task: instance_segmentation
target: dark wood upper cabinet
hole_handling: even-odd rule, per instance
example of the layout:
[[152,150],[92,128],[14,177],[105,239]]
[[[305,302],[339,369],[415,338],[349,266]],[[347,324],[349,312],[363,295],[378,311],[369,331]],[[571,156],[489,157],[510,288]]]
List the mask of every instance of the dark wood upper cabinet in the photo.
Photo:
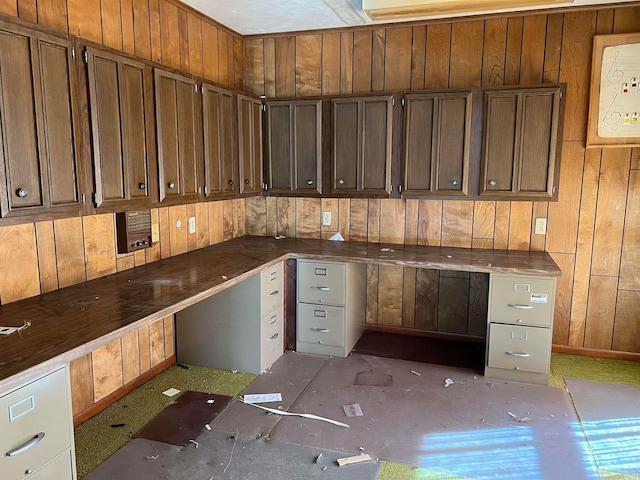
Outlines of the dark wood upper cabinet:
[[95,186],[94,203],[97,208],[117,208],[133,206],[144,207],[157,200],[157,164],[153,139],[155,125],[153,115],[153,91],[151,68],[140,62],[92,48],[87,48],[87,58],[90,116],[93,150],[94,182]]
[[267,138],[266,147],[267,177],[266,182],[269,191],[275,193],[289,193],[293,192],[305,195],[322,193],[322,102],[318,100],[298,100],[294,101],[275,101],[267,102],[266,134]]
[[559,85],[550,87],[506,89],[485,92],[485,121],[480,186],[480,194],[501,197],[543,199],[555,198],[561,147],[562,89]]
[[83,209],[81,194],[81,166],[77,160],[77,97],[72,79],[75,75],[75,67],[72,57],[72,49],[68,40],[27,29],[0,21],[0,216],[5,217],[45,214],[80,214]]
[[336,98],[332,100],[332,146],[331,159],[332,169],[330,185],[332,193],[389,195],[391,191],[391,163],[392,155],[393,99],[392,95],[374,95],[360,98]]
[[170,201],[174,200],[179,202],[199,200],[201,196],[202,170],[202,133],[200,97],[196,82],[192,79],[155,68],[155,94],[159,181],[159,201]]
[[472,95],[469,91],[460,93],[422,94],[409,94],[405,95],[403,167],[403,195],[438,195],[465,196],[468,191],[468,178],[471,137],[471,125]]
[[210,198],[222,194],[231,194],[239,192],[237,160],[237,143],[235,129],[235,95],[229,91],[206,83],[202,84],[203,106],[204,152],[205,182],[205,197]]
[[238,140],[239,148],[240,186],[240,193],[254,193],[262,191],[263,173],[262,118],[262,105],[261,100],[242,95],[238,95]]

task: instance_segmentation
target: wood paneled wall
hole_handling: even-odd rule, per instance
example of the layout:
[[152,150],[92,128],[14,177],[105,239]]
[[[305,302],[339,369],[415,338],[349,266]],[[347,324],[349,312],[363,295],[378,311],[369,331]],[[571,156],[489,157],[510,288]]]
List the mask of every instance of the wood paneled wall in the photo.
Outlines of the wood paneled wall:
[[[458,88],[567,82],[564,136],[558,203],[489,201],[274,198],[247,200],[247,229],[250,234],[325,237],[339,231],[348,240],[485,248],[543,250],[549,252],[564,272],[558,284],[553,340],[555,344],[640,353],[640,148],[585,149],[592,40],[595,34],[640,32],[640,6],[627,7],[543,15],[493,17],[488,19],[336,31],[246,38],[244,42],[244,86],[253,92],[273,97],[361,93],[406,89]],[[386,296],[369,300],[368,322],[410,326],[415,321],[416,299],[412,292],[413,274],[385,267],[369,274]],[[533,235],[534,218],[548,218],[547,235]],[[332,227],[321,227],[321,211],[332,211]]]
[[200,76],[229,87],[242,87],[242,37],[176,0],[0,0],[0,12],[89,40],[188,73]]
[[[151,209],[152,223],[159,224],[160,240],[152,248],[127,254],[118,254],[116,246],[115,214],[106,214],[0,227],[0,303],[7,303],[93,279],[245,235],[245,198]],[[73,362],[71,367],[74,415],[106,396],[172,355],[174,347],[173,317],[134,332]],[[188,234],[188,217],[196,217],[196,233]],[[179,220],[182,228],[176,227]]]

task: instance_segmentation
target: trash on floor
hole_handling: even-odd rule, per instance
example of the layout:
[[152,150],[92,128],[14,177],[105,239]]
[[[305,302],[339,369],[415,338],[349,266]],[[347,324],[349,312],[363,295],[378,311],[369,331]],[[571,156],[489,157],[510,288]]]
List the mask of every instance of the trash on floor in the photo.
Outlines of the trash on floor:
[[359,463],[371,460],[371,458],[368,454],[364,454],[362,455],[354,456],[342,458],[338,459],[337,462],[340,467],[352,464]]
[[171,388],[162,392],[163,394],[169,397],[172,397],[181,392],[180,391],[180,390],[173,388]]
[[355,404],[347,405],[343,405],[343,409],[347,417],[363,416],[363,413],[361,408],[359,404],[357,403]]
[[272,393],[268,394],[244,394],[243,399],[244,403],[252,404],[257,403],[280,402],[282,401],[282,397],[281,393]]
[[314,462],[317,464],[320,462],[323,456],[323,453],[320,453],[316,458]]
[[329,238],[329,240],[338,241],[344,241],[344,238],[339,232],[333,235],[333,236]]
[[150,460],[154,460],[160,457],[159,456],[157,453],[156,455],[148,456],[145,457],[145,459]]
[[193,443],[194,444],[196,449],[199,447],[199,442],[198,442],[194,440],[189,440],[189,443]]
[[454,382],[451,378],[446,378],[444,382],[444,387],[447,387],[455,383]]
[[259,405],[255,404],[247,404],[254,407],[259,408],[271,413],[286,416],[297,416],[305,418],[324,421],[335,425],[344,427],[349,429],[349,425],[345,424],[341,422],[337,421],[311,414],[299,413],[295,413],[277,410],[278,409],[273,409]]
[[417,376],[421,376],[421,374],[415,371],[411,370],[410,373],[412,373],[412,374]]
[[386,247],[379,250],[382,252],[395,252],[395,250],[390,248],[386,248]]

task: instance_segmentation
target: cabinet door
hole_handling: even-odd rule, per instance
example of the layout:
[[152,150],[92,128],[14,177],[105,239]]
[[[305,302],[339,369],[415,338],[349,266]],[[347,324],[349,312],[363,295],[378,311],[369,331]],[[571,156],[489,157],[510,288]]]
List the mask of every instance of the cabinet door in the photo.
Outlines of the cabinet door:
[[559,127],[561,111],[560,86],[542,88],[495,91],[485,93],[485,127],[481,176],[481,194],[515,197],[550,199],[555,195],[556,172],[558,163]]
[[71,78],[73,70],[69,41],[3,24],[0,35],[0,153],[3,163],[0,173],[0,214],[4,217],[46,213],[80,213],[82,209],[79,192],[80,175],[76,161],[75,130],[75,104]]
[[241,181],[240,189],[240,193],[252,193],[261,191],[263,176],[262,171],[263,167],[262,154],[262,105],[260,100],[240,95],[238,97],[238,124],[240,177]]
[[407,95],[405,109],[405,130],[403,164],[404,195],[466,195],[467,191],[471,122],[471,93],[441,94],[437,95],[423,94]]
[[332,181],[333,192],[348,193],[389,194],[391,185],[392,125],[393,104],[392,96],[375,96],[358,98],[334,99],[332,103],[332,125],[333,135],[332,164],[333,168]]
[[237,193],[238,189],[236,169],[237,162],[236,155],[236,142],[234,128],[234,96],[232,92],[203,83],[203,117],[204,139],[205,193],[206,198],[224,193]]
[[267,103],[267,179],[269,191],[277,193],[282,192],[321,193],[321,161],[322,157],[321,148],[321,101],[311,101],[279,102]]
[[158,148],[159,181],[160,201],[171,200],[196,200],[200,198],[201,164],[201,127],[196,83],[191,79],[160,70],[155,68],[156,121]]
[[147,130],[153,121],[148,111],[151,94],[148,81],[149,70],[141,63],[129,59],[87,47],[89,95],[93,144],[93,155],[95,178],[95,207],[118,207],[134,205],[147,205],[156,198],[155,191],[156,180],[148,142]]

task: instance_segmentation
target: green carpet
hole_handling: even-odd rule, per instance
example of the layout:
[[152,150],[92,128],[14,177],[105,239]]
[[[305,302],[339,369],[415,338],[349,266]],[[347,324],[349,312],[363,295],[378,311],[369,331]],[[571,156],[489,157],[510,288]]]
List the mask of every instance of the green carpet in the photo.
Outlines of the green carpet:
[[597,358],[557,353],[553,353],[551,359],[551,372],[549,384],[551,386],[564,388],[566,385],[563,377],[567,377],[640,386],[640,362]]
[[[167,397],[161,393],[170,388],[176,388],[182,392],[192,390],[236,397],[256,378],[256,375],[236,373],[224,370],[193,366],[188,370],[174,365],[75,429],[76,464],[79,478],[86,474],[128,442],[131,436],[163,410],[166,405],[178,397]],[[119,427],[111,426],[125,424]]]
[[430,471],[409,466],[383,461],[381,463],[382,467],[377,480],[463,480],[469,478],[460,476],[444,474],[441,472]]

